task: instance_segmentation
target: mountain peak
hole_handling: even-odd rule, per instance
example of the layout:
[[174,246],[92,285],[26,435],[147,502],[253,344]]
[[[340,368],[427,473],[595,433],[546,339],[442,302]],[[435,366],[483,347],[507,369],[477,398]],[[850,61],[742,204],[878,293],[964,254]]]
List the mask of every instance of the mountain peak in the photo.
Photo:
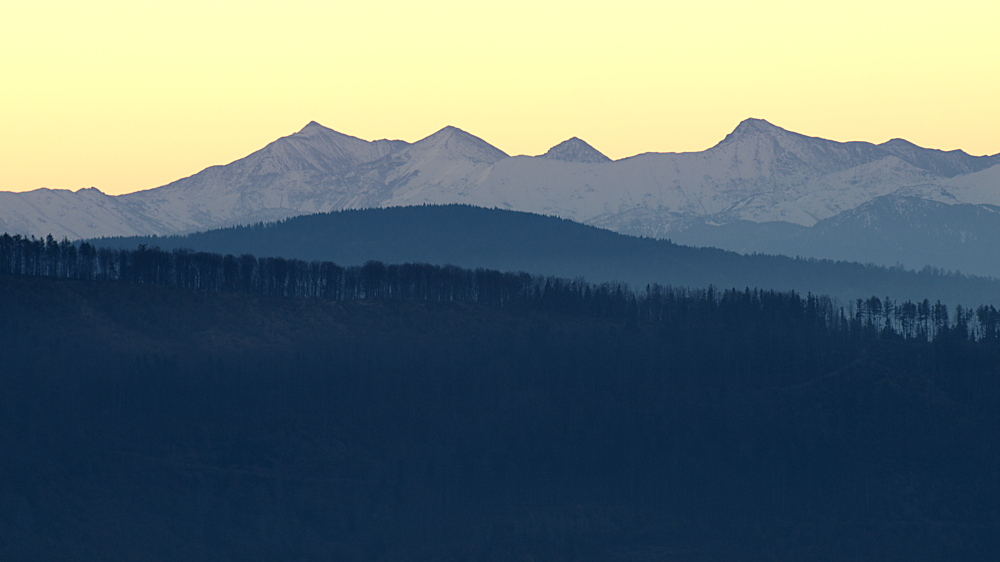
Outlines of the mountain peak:
[[335,132],[329,128],[322,125],[315,121],[311,121],[296,133],[300,135],[310,136],[319,133],[324,133]]
[[763,119],[755,118],[748,118],[739,123],[737,127],[722,140],[718,145],[723,145],[738,141],[744,141],[752,139],[774,138],[783,135],[792,135],[794,134],[771,123]]
[[459,154],[467,158],[492,164],[502,159],[509,157],[509,155],[480,138],[454,126],[449,125],[412,145],[416,148],[431,148]]
[[971,155],[960,149],[947,150],[928,148],[923,147],[905,139],[899,138],[894,138],[877,146],[890,150],[902,150],[921,151],[939,154],[954,155],[967,158],[978,158]]
[[609,162],[612,160],[581,139],[575,136],[556,145],[551,148],[544,154],[538,157],[543,158],[573,162],[588,163],[600,163]]
[[749,118],[742,121],[734,130],[730,135],[735,135],[751,133],[765,133],[784,132],[785,130],[772,124],[766,120],[757,118]]
[[899,138],[894,138],[879,145],[885,147],[887,146],[892,147],[896,146],[900,147],[915,148],[923,148],[905,139]]
[[961,150],[944,150],[924,148],[902,138],[895,138],[878,145],[879,148],[917,167],[943,177],[951,177],[981,171],[1000,162],[1000,158],[985,156],[973,156]]
[[468,139],[473,139],[485,142],[473,135],[457,127],[450,125],[448,125],[425,138],[430,139],[442,139],[454,137],[458,137]]

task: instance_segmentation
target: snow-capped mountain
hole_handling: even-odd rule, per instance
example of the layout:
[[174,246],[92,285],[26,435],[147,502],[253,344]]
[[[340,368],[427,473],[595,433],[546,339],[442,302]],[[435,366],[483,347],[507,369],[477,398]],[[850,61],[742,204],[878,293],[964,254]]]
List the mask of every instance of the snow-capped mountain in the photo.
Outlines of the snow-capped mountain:
[[180,233],[342,209],[427,204],[461,203],[554,215],[622,232],[662,237],[677,236],[697,226],[776,222],[809,227],[889,194],[947,204],[1000,205],[1000,155],[976,157],[963,152],[926,149],[897,138],[882,144],[831,141],[790,132],[760,119],[746,119],[712,149],[690,153],[648,153],[613,161],[575,136],[539,156],[509,156],[480,138],[450,126],[414,143],[389,140],[367,141],[333,131],[314,122],[231,164],[212,167],[159,188],[113,197],[92,189],[76,191],[42,189],[24,193],[0,193],[0,230],[42,236],[50,233],[61,238]]
[[612,161],[608,157],[594,148],[588,143],[577,137],[573,137],[552,147],[544,154],[539,156],[539,158],[546,158],[571,162],[590,163],[603,163]]

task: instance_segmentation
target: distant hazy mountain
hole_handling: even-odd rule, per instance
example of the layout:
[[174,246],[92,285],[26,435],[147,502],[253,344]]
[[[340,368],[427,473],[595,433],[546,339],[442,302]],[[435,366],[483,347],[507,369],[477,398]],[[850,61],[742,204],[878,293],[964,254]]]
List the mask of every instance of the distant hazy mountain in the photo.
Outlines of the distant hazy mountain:
[[992,205],[947,204],[927,199],[896,195],[880,197],[808,227],[780,222],[758,223],[741,221],[720,225],[692,222],[686,229],[673,232],[671,240],[683,244],[714,247],[745,253],[755,252],[903,266],[912,269],[920,269],[927,266],[977,275],[986,275],[1000,278],[1000,260],[995,259],[996,248],[1000,247],[1000,207]]
[[[314,122],[244,158],[227,165],[214,167],[159,188],[113,197],[95,191],[38,190],[22,194],[0,193],[0,230],[27,234],[78,237],[182,233],[341,209],[457,203],[553,215],[625,233],[682,239],[692,244],[707,244],[718,238],[726,248],[737,242],[748,251],[770,251],[756,233],[788,230],[793,225],[810,227],[889,195],[954,205],[1000,205],[1000,155],[980,156],[922,148],[898,138],[879,145],[865,142],[836,142],[790,132],[758,119],[747,119],[712,149],[690,153],[647,153],[613,162],[581,139],[568,139],[539,157],[510,156],[477,137],[449,126],[415,143],[385,140],[371,142],[335,132]],[[900,262],[922,268],[922,255],[913,243],[899,247],[884,263]],[[833,241],[824,239],[820,228],[807,237],[816,245],[800,245],[802,255],[821,255]],[[944,225],[950,220],[944,206],[921,206],[922,221]],[[740,239],[726,243],[726,232],[707,228],[729,225],[742,233]],[[778,226],[740,229],[747,223],[774,223]],[[982,211],[982,221],[993,221],[993,213]],[[894,220],[906,222],[907,216],[896,213]],[[980,261],[993,261],[992,251]],[[982,271],[1000,270],[1000,263]],[[950,243],[934,238],[933,245]],[[942,261],[930,265],[951,267]],[[878,246],[878,238],[865,243]]]
[[94,241],[99,245],[132,249],[141,244],[166,249],[184,248],[233,255],[249,254],[313,260],[328,260],[343,265],[357,265],[373,259],[389,263],[413,262],[526,272],[570,278],[582,277],[592,282],[623,281],[639,289],[650,283],[679,286],[756,287],[831,295],[847,302],[876,295],[882,297],[940,300],[952,304],[1000,303],[1000,281],[862,266],[857,264],[763,256],[746,256],[719,250],[684,247],[668,241],[627,236],[554,217],[478,207],[452,205],[386,208],[328,213],[296,217],[271,225],[230,228],[181,236],[105,239]]

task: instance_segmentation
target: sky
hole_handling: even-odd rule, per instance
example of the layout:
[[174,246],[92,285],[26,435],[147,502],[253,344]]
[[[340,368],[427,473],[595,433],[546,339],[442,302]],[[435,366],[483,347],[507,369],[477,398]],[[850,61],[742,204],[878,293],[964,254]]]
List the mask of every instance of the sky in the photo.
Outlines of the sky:
[[457,126],[512,154],[539,154],[563,140],[577,135],[614,159],[644,152],[698,151],[714,145],[746,117],[762,118],[789,130],[836,140],[885,141],[898,136],[929,148],[962,149],[975,155],[1000,153],[1000,45],[995,32],[1000,3],[983,1],[718,1],[709,3],[657,1],[413,1],[188,0],[36,0],[6,4],[0,11],[0,191],[23,191],[41,187],[75,189],[94,186],[111,195],[151,188],[242,157],[312,121],[363,139],[396,138],[414,142],[447,125]]

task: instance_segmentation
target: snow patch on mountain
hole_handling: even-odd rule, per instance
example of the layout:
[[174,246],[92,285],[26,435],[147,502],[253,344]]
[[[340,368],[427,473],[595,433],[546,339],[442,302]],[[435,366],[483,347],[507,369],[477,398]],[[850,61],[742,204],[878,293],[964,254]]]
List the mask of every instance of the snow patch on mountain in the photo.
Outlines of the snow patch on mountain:
[[1000,205],[1000,163],[984,170],[950,179],[942,184],[958,200],[965,203]]

